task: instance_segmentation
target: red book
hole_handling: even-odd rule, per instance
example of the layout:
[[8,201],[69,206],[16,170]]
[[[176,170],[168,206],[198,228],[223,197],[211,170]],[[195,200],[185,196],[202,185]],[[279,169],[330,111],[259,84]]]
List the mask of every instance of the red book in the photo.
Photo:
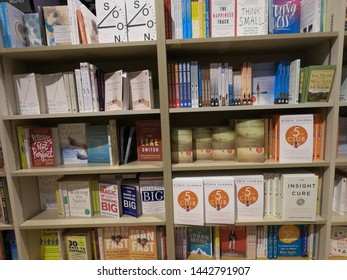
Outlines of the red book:
[[136,123],[136,129],[137,151],[137,159],[140,161],[162,161],[162,144],[161,131],[160,120],[137,120]]
[[241,259],[246,257],[246,251],[247,247],[246,238],[246,226],[220,226],[220,239],[221,257],[241,258]]
[[55,127],[39,127],[35,128],[30,128],[29,131],[30,150],[32,158],[32,167],[49,167],[56,166],[61,164],[61,158],[59,142],[58,133],[58,129]]

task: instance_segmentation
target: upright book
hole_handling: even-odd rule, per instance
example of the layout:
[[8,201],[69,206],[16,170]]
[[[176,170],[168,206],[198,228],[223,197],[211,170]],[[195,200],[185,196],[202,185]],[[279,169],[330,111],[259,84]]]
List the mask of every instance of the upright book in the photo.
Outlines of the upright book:
[[147,70],[141,70],[143,71],[129,72],[128,75],[129,84],[130,108],[132,110],[142,110],[153,109],[154,107],[153,84],[151,71]]
[[140,161],[162,161],[162,144],[161,131],[160,120],[137,120],[136,123],[136,132],[137,154],[137,159]]
[[187,249],[188,259],[208,259],[212,258],[213,254],[213,242],[212,227],[208,226],[191,226],[193,227],[188,227],[187,232]]
[[107,125],[91,125],[87,127],[86,135],[87,141],[87,145],[88,163],[111,163],[111,151],[109,139],[109,133]]
[[130,260],[129,234],[129,230],[127,226],[115,226],[113,227],[107,227],[99,228],[98,232],[102,232],[99,235],[101,238],[99,246],[103,246],[103,260]]
[[235,30],[236,28],[235,23],[236,19],[235,12],[235,0],[225,0],[221,1],[210,1],[209,12],[210,10],[210,24],[209,28],[210,28],[211,37],[222,37],[235,36]]
[[129,226],[129,236],[130,260],[158,260],[157,243],[157,231],[156,226]]

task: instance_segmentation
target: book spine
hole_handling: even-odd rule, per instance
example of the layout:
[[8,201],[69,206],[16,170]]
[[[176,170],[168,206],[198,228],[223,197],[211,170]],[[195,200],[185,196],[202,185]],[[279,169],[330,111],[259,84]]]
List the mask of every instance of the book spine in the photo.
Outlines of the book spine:
[[64,87],[66,99],[67,111],[69,113],[73,112],[72,111],[71,94],[70,89],[69,78],[69,74],[66,72],[64,72],[63,75]]
[[83,95],[84,95],[84,91],[82,87],[81,71],[80,69],[76,69],[74,70],[75,74],[76,91],[77,95],[78,107],[79,112],[85,112],[84,104],[84,100]]
[[71,109],[72,113],[76,113],[79,112],[78,103],[78,101],[76,89],[76,81],[74,72],[69,72],[68,75],[69,85],[71,104]]
[[70,27],[71,31],[71,43],[74,44],[80,44],[80,41],[78,29],[78,22],[76,14],[76,11],[81,8],[80,7],[81,3],[80,4],[79,0],[67,0],[68,10]]
[[7,187],[4,178],[1,178],[0,183],[0,200],[1,198],[0,206],[0,210],[1,210],[1,206],[2,204],[2,208],[4,217],[4,221],[7,225],[8,224],[12,222],[12,219],[10,209],[8,192],[7,191]]
[[93,99],[91,85],[90,71],[90,67],[88,62],[81,62],[80,65],[80,69],[82,85],[83,98],[84,108],[84,112],[93,112]]

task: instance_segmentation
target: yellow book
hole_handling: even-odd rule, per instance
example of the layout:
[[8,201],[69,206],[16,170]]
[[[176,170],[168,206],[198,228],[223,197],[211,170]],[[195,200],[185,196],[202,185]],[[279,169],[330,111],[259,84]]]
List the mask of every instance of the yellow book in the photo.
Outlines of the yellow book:
[[61,241],[62,232],[62,229],[41,229],[40,240],[40,256],[41,260],[59,260],[63,259],[63,253]]
[[92,250],[91,235],[90,230],[82,230],[80,231],[71,231],[66,233],[64,237],[64,240],[66,248],[66,254],[67,260],[91,260],[93,255]]

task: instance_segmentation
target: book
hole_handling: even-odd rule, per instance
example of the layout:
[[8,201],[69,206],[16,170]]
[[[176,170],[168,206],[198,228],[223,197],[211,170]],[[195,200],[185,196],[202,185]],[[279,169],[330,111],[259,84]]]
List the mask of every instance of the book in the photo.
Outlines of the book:
[[98,189],[100,200],[100,214],[117,218],[120,218],[122,214],[121,190],[122,178],[112,180],[100,179],[98,182]]
[[302,96],[303,94],[302,102],[328,102],[332,88],[336,69],[336,65],[312,65],[307,67],[307,84],[303,91]]
[[324,1],[320,0],[304,0],[302,1],[301,2],[301,7],[300,28],[300,32],[303,33],[318,32],[323,31],[321,27],[322,27],[321,21],[322,17],[322,7]]
[[193,127],[192,135],[193,139],[193,159],[194,161],[199,160],[212,160],[213,155],[212,142],[212,131],[210,127]]
[[32,127],[36,127],[36,125],[20,125],[16,127],[17,133],[18,142],[19,154],[20,152],[21,167],[22,169],[31,168],[32,164],[31,158],[30,145],[29,138],[30,140],[29,133],[29,128]]
[[137,160],[142,161],[162,161],[162,148],[161,127],[160,120],[137,120],[135,125],[136,129],[137,158]]
[[221,259],[234,259],[232,258],[242,259],[246,258],[247,244],[246,237],[246,226],[219,226],[220,236],[220,249]]
[[122,204],[123,214],[126,215],[132,216],[138,218],[142,213],[141,199],[140,190],[138,179],[124,179],[121,184],[121,198]]
[[174,222],[175,224],[190,225],[204,225],[204,200],[203,179],[200,177],[174,177],[172,182],[173,190],[173,200]]
[[157,247],[157,230],[155,226],[129,226],[129,237],[130,259],[133,260],[158,260]]
[[61,149],[63,163],[65,164],[88,163],[87,136],[87,131],[88,123],[60,123],[58,125],[60,149]]
[[103,260],[129,260],[130,258],[129,230],[128,226],[115,226],[113,227],[104,227],[99,229],[102,231],[102,236],[101,240],[103,248],[103,256],[104,254]]
[[0,181],[0,223],[6,224],[10,224],[13,222],[12,209],[10,203],[10,199],[8,187],[7,182],[5,178],[1,178]]
[[210,14],[210,37],[222,37],[235,36],[235,31],[236,27],[235,20],[236,22],[235,9],[235,0],[230,1],[228,0],[221,1],[210,1],[210,10],[209,8]]
[[58,127],[37,127],[35,128],[29,128],[29,141],[31,157],[32,167],[51,167],[60,165],[62,162],[61,157],[61,153],[59,141]]
[[334,186],[333,195],[332,210],[336,213],[340,215],[347,215],[347,182],[345,174],[341,172],[342,173],[335,174]]
[[105,111],[122,110],[129,110],[129,82],[127,73],[122,70],[117,71],[108,73],[105,74]]
[[92,250],[91,231],[88,229],[69,229],[68,231],[64,232],[64,240],[66,247],[66,259],[69,260],[91,260],[92,258]]
[[346,257],[347,255],[347,227],[339,226],[333,226],[331,229],[330,251],[329,255],[332,256]]
[[35,73],[27,73],[23,74],[17,74],[13,75],[13,79],[15,91],[15,94],[17,102],[18,114],[24,115],[37,114],[42,114],[46,113],[46,104],[45,106],[46,101],[42,85],[42,75]]
[[44,46],[45,44],[42,31],[40,15],[38,12],[29,12],[31,13],[26,13],[23,15],[24,27],[26,41],[26,45],[30,47],[40,46]]
[[275,228],[274,238],[278,239],[277,240],[277,257],[300,257],[305,256],[304,243],[308,241],[305,240],[305,231],[308,231],[308,225],[282,225],[280,226],[274,226]]
[[123,164],[126,164],[134,159],[132,156],[134,153],[136,145],[136,128],[135,126],[131,126],[129,131],[127,139],[125,148]]
[[57,209],[57,204],[55,191],[54,184],[57,179],[61,177],[61,175],[42,175],[37,177],[39,194],[40,202],[40,209],[43,210],[53,209]]
[[279,162],[312,162],[313,152],[313,114],[304,114],[302,115],[281,115],[279,118]]
[[163,179],[163,175],[160,173],[141,173],[139,177],[139,182],[141,198],[142,211],[142,215],[146,216],[165,215],[165,191]]
[[239,162],[265,162],[265,119],[237,119],[235,122],[236,146],[236,160]]
[[287,171],[280,171],[280,179],[282,191],[282,220],[289,221],[316,221],[317,215],[317,204],[318,182],[318,176],[315,174],[307,171],[289,170]]
[[1,15],[2,20],[1,21],[0,30],[2,35],[3,47],[5,48],[9,48],[26,47],[26,38],[24,24],[24,13],[13,5],[9,3],[5,2],[0,2],[0,9],[2,16]]
[[269,34],[297,33],[300,33],[300,28],[301,6],[301,0],[294,0],[289,2],[285,0],[269,0]]
[[262,220],[264,216],[264,176],[249,172],[242,174],[233,175],[234,179],[235,188],[236,204],[236,221],[240,221],[249,219]]
[[234,178],[231,176],[203,176],[204,195],[205,223],[210,224],[234,224],[235,222],[236,211],[235,198],[235,191]]
[[343,65],[341,71],[341,78],[340,95],[340,101],[347,101],[347,65]]
[[243,1],[238,0],[236,3],[236,29],[235,36],[265,35],[268,34],[268,0],[262,0],[253,1],[241,0]]
[[109,135],[111,147],[111,157],[112,161],[111,161],[113,165],[119,165],[120,163],[119,143],[118,145],[119,138],[119,133],[117,125],[117,121],[115,119],[111,119],[110,118],[108,128],[109,126]]
[[97,20],[97,16],[88,8],[82,3],[81,2],[80,8],[76,10],[76,14],[80,38],[80,42],[83,44],[95,44],[99,43],[98,35]]
[[129,85],[129,98],[130,96],[129,103],[129,110],[141,110],[154,109],[154,105],[153,86],[152,80],[151,71],[147,70],[141,70],[143,71],[129,72],[127,74]]
[[107,125],[89,125],[86,129],[87,147],[88,163],[111,163],[110,145],[109,138],[109,133]]
[[301,60],[299,59],[295,59],[297,60],[293,60],[290,64],[289,84],[289,90],[288,103],[291,104],[295,104],[299,103],[299,95],[300,75],[300,70]]
[[69,15],[69,9],[67,5],[60,5],[58,6],[43,6],[44,21],[45,25],[45,29],[47,41],[47,46],[51,46],[70,45],[72,44],[71,37],[71,31]]
[[65,258],[65,247],[63,243],[63,229],[51,228],[49,229],[41,229],[40,232],[40,259],[43,260],[64,260]]
[[275,74],[275,62],[266,62],[264,63],[252,63],[252,95],[253,105],[270,105],[274,104],[274,96]]
[[173,163],[188,163],[193,162],[193,133],[192,128],[185,128],[181,127],[183,128],[171,128],[170,130],[171,152],[171,158]]
[[212,127],[212,154],[213,152],[212,159],[215,160],[234,160],[235,158],[235,133],[234,129],[228,126],[214,126],[216,127]]
[[187,249],[188,259],[211,259],[213,255],[213,242],[212,227],[208,226],[192,226],[187,228]]

